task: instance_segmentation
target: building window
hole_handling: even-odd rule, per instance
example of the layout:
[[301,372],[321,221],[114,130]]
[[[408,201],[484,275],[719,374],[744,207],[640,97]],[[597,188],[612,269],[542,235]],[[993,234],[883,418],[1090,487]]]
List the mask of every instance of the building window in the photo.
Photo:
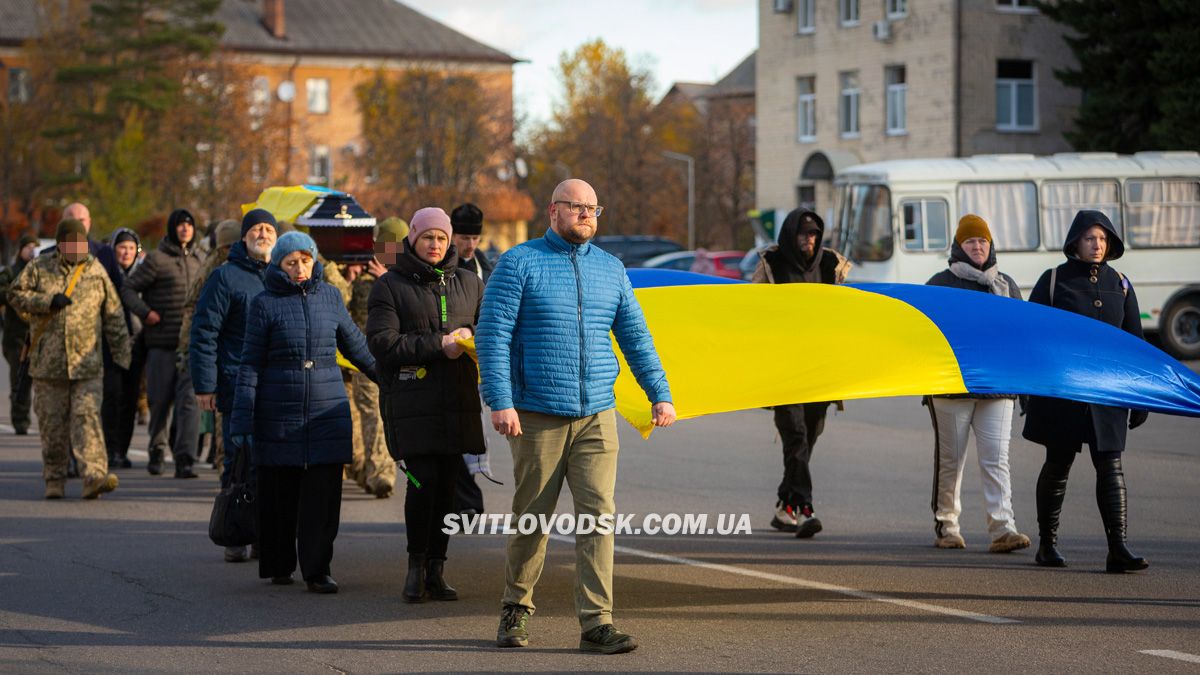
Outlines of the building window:
[[316,145],[311,148],[310,173],[307,183],[318,185],[323,185],[327,186],[331,184],[331,158],[328,146],[322,145]]
[[1003,131],[1036,131],[1038,127],[1037,118],[1037,101],[1033,62],[1021,60],[999,60],[997,65],[996,96],[997,129]]
[[10,68],[8,71],[8,102],[13,103],[28,103],[31,97],[31,88],[29,70],[24,68]]
[[815,78],[810,76],[797,79],[798,102],[797,109],[797,137],[799,142],[816,142],[816,111]]
[[839,11],[840,21],[843,26],[853,26],[859,24],[859,0],[839,0]]
[[904,249],[910,251],[944,251],[949,243],[949,207],[944,199],[913,199],[901,201],[904,232]]
[[330,108],[329,93],[329,80],[325,78],[308,78],[306,84],[307,94],[308,112],[316,114],[327,114]]
[[816,0],[797,0],[796,8],[797,20],[797,34],[807,34],[815,32],[815,10]]
[[840,115],[839,130],[843,138],[857,138],[860,132],[859,121],[859,109],[861,94],[857,71],[840,72],[841,91],[840,96]]
[[886,101],[886,134],[891,135],[902,135],[906,133],[906,70],[904,66],[891,66],[885,68]]
[[1033,0],[996,0],[995,6],[998,11],[1026,13],[1036,13],[1037,9],[1033,4]]
[[907,15],[908,0],[886,0],[886,14],[888,19],[897,19],[906,17]]

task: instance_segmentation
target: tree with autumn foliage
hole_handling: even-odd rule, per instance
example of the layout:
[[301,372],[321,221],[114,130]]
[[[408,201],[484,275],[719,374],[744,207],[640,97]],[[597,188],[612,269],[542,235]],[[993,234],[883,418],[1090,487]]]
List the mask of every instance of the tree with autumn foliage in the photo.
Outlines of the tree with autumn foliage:
[[[682,172],[670,169],[661,151],[673,149],[664,134],[668,128],[651,95],[655,83],[649,71],[632,64],[623,50],[611,47],[598,38],[560,56],[557,74],[562,88],[548,124],[532,133],[528,141],[530,162],[529,188],[537,204],[545,204],[558,181],[574,176],[590,182],[606,209],[601,224],[601,234],[662,234],[683,241],[686,236],[687,209],[685,192],[680,190]],[[540,212],[540,224],[544,226],[545,214]]]
[[479,193],[496,187],[495,170],[512,162],[513,112],[505,89],[493,88],[471,75],[416,69],[393,76],[381,71],[356,89],[366,147],[360,162],[372,186],[358,195],[380,212],[407,214],[429,204],[446,205],[447,210],[464,201],[478,201]]

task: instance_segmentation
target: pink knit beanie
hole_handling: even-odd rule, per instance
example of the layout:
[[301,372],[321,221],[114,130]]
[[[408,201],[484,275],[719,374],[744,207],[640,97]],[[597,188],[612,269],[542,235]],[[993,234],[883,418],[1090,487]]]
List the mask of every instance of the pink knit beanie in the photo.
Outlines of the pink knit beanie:
[[423,232],[434,229],[444,231],[449,239],[453,236],[453,230],[450,218],[441,208],[433,207],[424,207],[415,212],[409,222],[409,229],[408,239],[410,244],[414,244]]

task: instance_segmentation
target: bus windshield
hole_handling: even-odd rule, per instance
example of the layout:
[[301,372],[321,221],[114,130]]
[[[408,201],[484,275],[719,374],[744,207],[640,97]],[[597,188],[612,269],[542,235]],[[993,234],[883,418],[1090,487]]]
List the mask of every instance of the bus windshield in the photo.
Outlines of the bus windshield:
[[844,189],[841,215],[840,246],[844,255],[855,261],[884,261],[891,258],[894,244],[890,190],[884,185],[851,184]]

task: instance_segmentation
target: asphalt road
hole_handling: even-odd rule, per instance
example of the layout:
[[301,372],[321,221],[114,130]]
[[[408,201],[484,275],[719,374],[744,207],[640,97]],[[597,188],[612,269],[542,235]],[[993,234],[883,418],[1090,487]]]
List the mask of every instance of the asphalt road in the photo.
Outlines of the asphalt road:
[[[347,483],[333,570],[343,589],[335,597],[308,594],[301,585],[276,588],[257,578],[256,564],[227,564],[205,534],[217,482],[212,471],[190,482],[146,475],[144,454],[121,477],[121,488],[96,502],[82,502],[74,480],[64,501],[43,502],[37,436],[15,437],[7,426],[7,400],[0,411],[0,672],[272,672],[307,673],[409,671],[944,672],[983,671],[1196,672],[1200,667],[1200,538],[1196,506],[1200,491],[1200,420],[1155,415],[1132,438],[1127,458],[1131,547],[1153,563],[1145,574],[1104,575],[1105,545],[1093,495],[1094,472],[1085,457],[1076,464],[1060,532],[1068,569],[1036,568],[1031,550],[1002,555],[988,553],[978,474],[970,454],[963,495],[965,551],[934,550],[931,512],[932,435],[927,414],[915,398],[852,402],[829,422],[815,453],[816,507],[826,529],[812,540],[798,540],[768,528],[780,468],[779,447],[768,411],[755,410],[687,421],[644,441],[623,424],[617,503],[622,514],[649,514],[748,514],[754,532],[727,536],[620,536],[616,570],[616,623],[641,641],[638,651],[617,657],[580,654],[573,605],[573,548],[567,539],[551,540],[528,649],[498,650],[493,644],[503,580],[503,535],[455,536],[446,575],[462,596],[460,602],[407,605],[399,598],[405,567],[402,499],[371,499]],[[1035,536],[1034,486],[1041,459],[1040,448],[1016,439],[1011,452],[1018,527]],[[507,444],[491,435],[494,471],[506,485],[483,484],[489,511],[504,513],[512,490]],[[140,427],[134,449],[145,449],[146,436]]]

